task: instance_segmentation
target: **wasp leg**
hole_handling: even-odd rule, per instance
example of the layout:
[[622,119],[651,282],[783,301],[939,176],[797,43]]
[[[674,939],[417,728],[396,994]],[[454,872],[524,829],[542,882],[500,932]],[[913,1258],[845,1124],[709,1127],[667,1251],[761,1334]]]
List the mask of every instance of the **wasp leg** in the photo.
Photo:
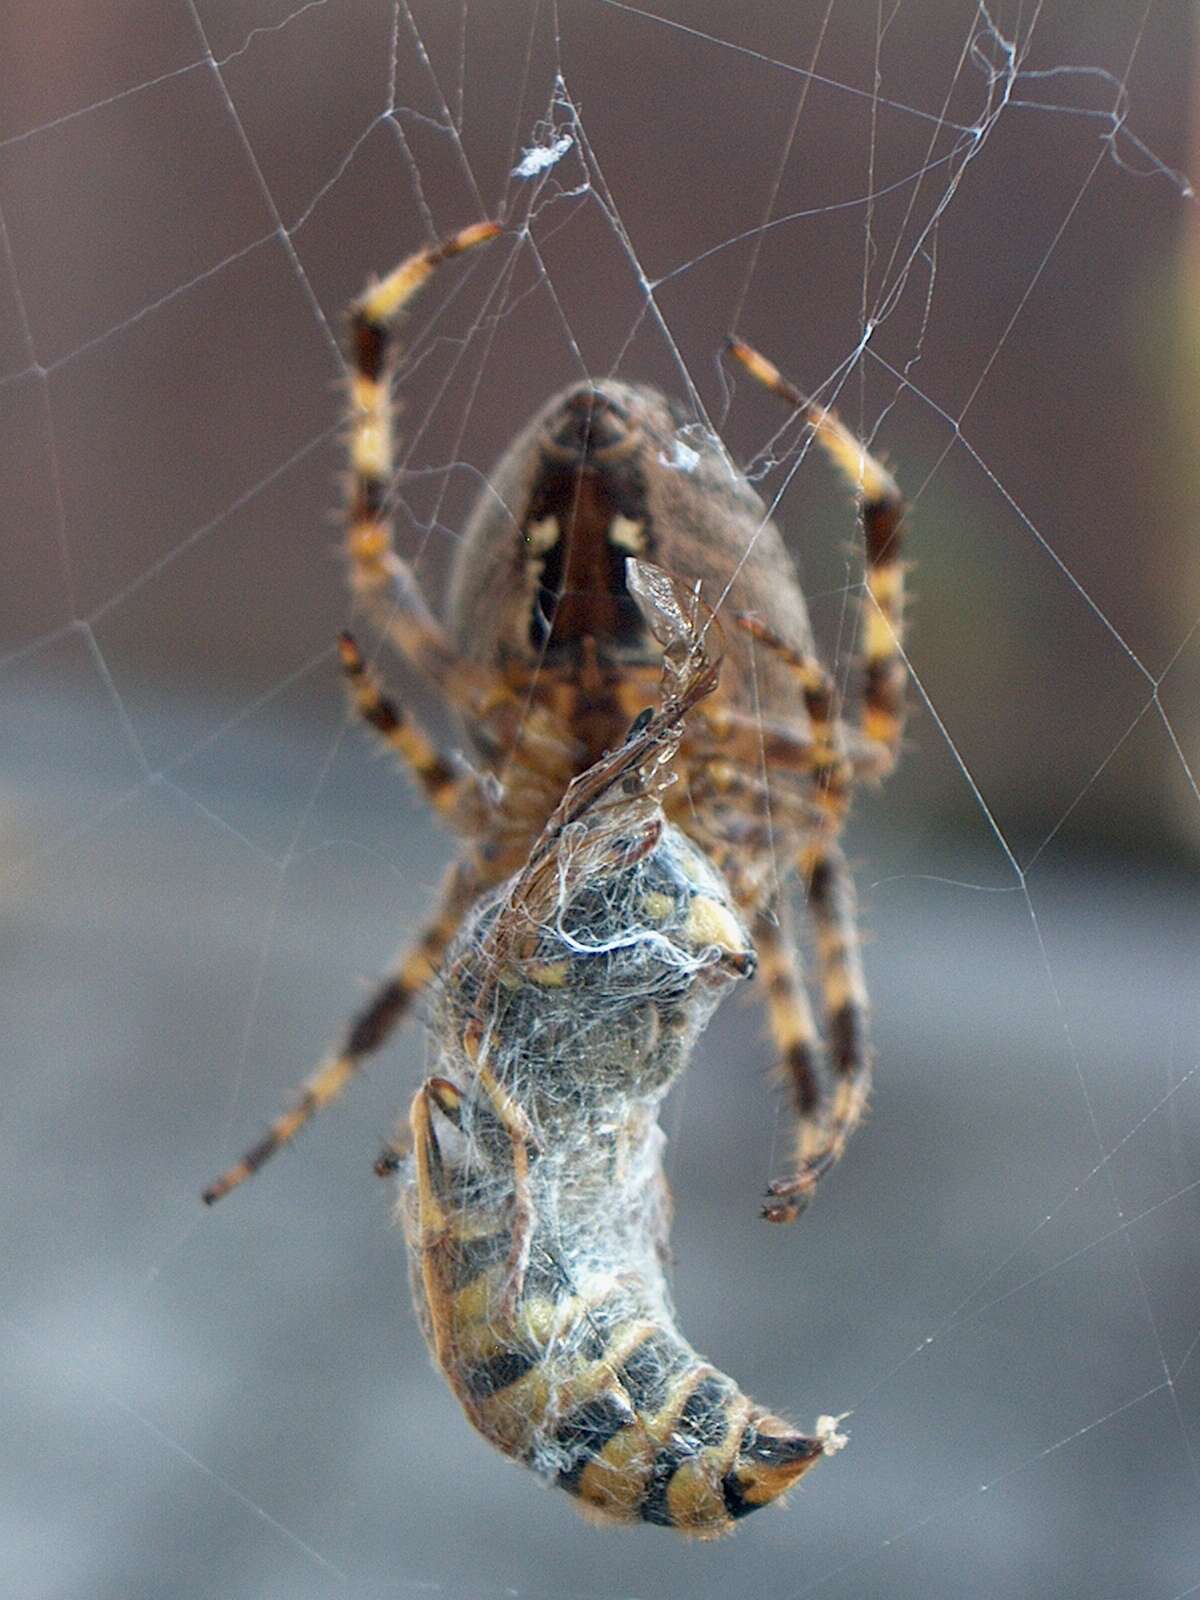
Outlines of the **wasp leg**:
[[409,1113],[410,1141],[414,1156],[416,1208],[415,1231],[411,1241],[418,1257],[435,1356],[444,1370],[448,1370],[453,1359],[454,1321],[453,1295],[448,1292],[446,1277],[447,1252],[453,1252],[455,1242],[454,1220],[457,1210],[431,1114],[435,1106],[457,1124],[463,1093],[454,1083],[442,1078],[430,1078],[416,1092]]
[[499,1303],[501,1316],[512,1322],[522,1294],[529,1261],[536,1216],[529,1179],[531,1155],[536,1154],[540,1147],[526,1113],[494,1075],[487,1063],[482,1031],[474,1022],[464,1037],[464,1047],[473,1064],[477,1081],[487,1098],[491,1110],[509,1138],[513,1168],[513,1195],[510,1219],[511,1245],[505,1266],[504,1283]]

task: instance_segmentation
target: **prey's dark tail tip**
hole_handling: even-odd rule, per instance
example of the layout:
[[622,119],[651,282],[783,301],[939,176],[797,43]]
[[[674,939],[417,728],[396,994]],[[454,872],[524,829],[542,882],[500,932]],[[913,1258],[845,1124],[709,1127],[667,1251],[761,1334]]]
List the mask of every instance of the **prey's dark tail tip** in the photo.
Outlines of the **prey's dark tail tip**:
[[733,1466],[723,1481],[724,1499],[729,1516],[736,1520],[769,1503],[784,1493],[823,1456],[837,1453],[847,1442],[846,1436],[837,1430],[842,1417],[820,1416],[813,1437],[796,1433],[778,1418],[762,1417],[748,1427]]

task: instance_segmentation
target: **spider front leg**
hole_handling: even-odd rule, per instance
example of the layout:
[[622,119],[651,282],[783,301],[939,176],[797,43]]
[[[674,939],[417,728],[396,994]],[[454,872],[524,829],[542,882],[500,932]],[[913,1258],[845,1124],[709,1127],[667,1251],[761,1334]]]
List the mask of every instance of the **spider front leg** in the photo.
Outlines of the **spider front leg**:
[[[828,676],[814,658],[794,651],[751,617],[740,622],[793,669],[803,686],[809,729],[776,728],[759,747],[768,772],[762,779],[724,757],[698,762],[688,792],[700,812],[710,814],[714,860],[739,895],[751,902],[759,899],[760,881],[746,877],[746,863],[773,856],[775,830],[784,836],[798,829],[817,842],[806,849],[800,862],[814,928],[827,1043],[822,1052],[785,907],[776,926],[764,912],[754,927],[772,1029],[784,1078],[792,1084],[797,1117],[795,1173],[771,1184],[763,1214],[771,1222],[791,1222],[805,1208],[818,1181],[840,1158],[865,1109],[870,1083],[870,1056],[866,1037],[867,1003],[857,931],[853,883],[835,839],[846,810],[855,765],[845,749]],[[726,729],[713,729],[714,748],[726,748],[739,731],[736,712]],[[803,775],[807,791],[801,794],[770,779],[782,773]],[[823,1056],[830,1064],[826,1075],[818,1069]],[[727,746],[714,744],[724,730]],[[733,818],[740,824],[736,836],[730,831]]]
[[316,1113],[337,1098],[362,1067],[365,1059],[381,1047],[438,970],[461,919],[478,891],[472,868],[457,863],[447,874],[438,915],[419,935],[348,1028],[341,1045],[304,1084],[295,1105],[276,1120],[257,1144],[203,1192],[204,1203],[211,1205],[249,1178],[284,1145],[289,1144]]
[[904,623],[904,565],[902,559],[903,520],[907,504],[892,474],[841,421],[835,412],[810,399],[783,377],[771,362],[740,340],[730,340],[730,350],[755,378],[802,415],[839,472],[856,492],[864,540],[866,567],[863,606],[864,660],[860,717],[861,739],[874,776],[881,776],[895,765],[903,724],[907,672],[903,655]]
[[494,238],[502,231],[496,222],[478,223],[412,255],[380,281],[371,285],[350,307],[351,417],[350,441],[351,477],[347,516],[347,548],[352,589],[380,629],[406,657],[453,701],[477,710],[480,703],[503,688],[499,676],[465,663],[428,606],[411,567],[396,553],[387,503],[393,469],[394,423],[391,387],[393,329],[405,307],[441,263]]

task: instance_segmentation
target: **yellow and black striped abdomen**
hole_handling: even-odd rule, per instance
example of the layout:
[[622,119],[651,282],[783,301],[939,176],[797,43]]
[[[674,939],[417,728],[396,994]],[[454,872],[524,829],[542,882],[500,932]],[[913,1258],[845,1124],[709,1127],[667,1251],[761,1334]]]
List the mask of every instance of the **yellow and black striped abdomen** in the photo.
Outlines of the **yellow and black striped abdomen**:
[[579,1497],[583,1508],[603,1519],[649,1522],[698,1538],[713,1538],[729,1530],[735,1521],[782,1494],[823,1453],[822,1441],[801,1435],[753,1405],[732,1380],[697,1357],[672,1329],[643,1329],[634,1347],[615,1371],[609,1366],[592,1397],[582,1402],[556,1426],[555,1441],[575,1449],[575,1460],[556,1474],[558,1486]]
[[419,1288],[432,1349],[471,1421],[490,1442],[575,1497],[585,1513],[603,1521],[652,1523],[703,1539],[719,1536],[750,1512],[778,1497],[823,1454],[838,1446],[832,1426],[823,1418],[814,1437],[804,1435],[752,1403],[731,1379],[700,1358],[669,1322],[662,1282],[587,1266],[577,1274],[536,1247],[516,1311],[507,1313],[502,1302],[512,1235],[483,1214],[458,1211],[440,1240],[425,1238]]

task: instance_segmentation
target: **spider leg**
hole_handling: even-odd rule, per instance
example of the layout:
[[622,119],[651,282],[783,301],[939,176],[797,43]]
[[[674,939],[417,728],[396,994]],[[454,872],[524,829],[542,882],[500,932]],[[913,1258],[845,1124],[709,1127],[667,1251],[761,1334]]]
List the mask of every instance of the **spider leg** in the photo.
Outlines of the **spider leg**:
[[365,663],[353,637],[343,632],[338,640],[341,663],[354,712],[377,734],[384,746],[401,757],[421,787],[430,804],[443,820],[465,832],[475,833],[480,799],[478,777],[457,756],[440,752],[417,721],[385,691],[374,671]]
[[705,755],[684,766],[685,782],[667,793],[666,808],[669,818],[695,837],[725,880],[739,905],[756,906],[772,893],[778,875],[774,864],[780,851],[789,855],[798,840],[826,827],[826,816],[803,790],[773,783],[746,765],[722,756]]
[[395,551],[387,500],[393,468],[394,420],[390,389],[393,330],[404,308],[442,262],[496,237],[502,229],[494,222],[473,225],[406,258],[382,280],[372,284],[350,307],[351,414],[350,437],[351,483],[347,514],[347,545],[352,590],[378,626],[412,664],[455,701],[472,703],[473,710],[501,685],[500,676],[465,663],[427,604],[412,569]]
[[793,1221],[807,1205],[818,1182],[840,1160],[850,1137],[864,1115],[871,1084],[871,1056],[867,1036],[868,1005],[862,969],[853,882],[840,849],[833,841],[824,841],[807,850],[800,866],[808,887],[808,905],[815,932],[832,1086],[828,1100],[808,1116],[802,1109],[797,1141],[796,1171],[792,1177],[771,1183],[763,1216],[775,1222]]
[[[711,740],[728,760],[767,768],[773,771],[808,775],[815,765],[811,732],[795,719],[772,717],[721,705],[705,730]],[[876,779],[887,775],[888,761],[878,742],[867,740],[857,727],[848,727],[839,720],[838,734],[852,779]],[[760,641],[765,644],[775,637],[756,618],[754,626]],[[699,708],[698,717],[703,715],[704,708]],[[705,743],[705,759],[709,759]]]
[[895,765],[903,722],[907,672],[903,657],[904,564],[901,559],[902,528],[906,502],[892,475],[832,411],[807,398],[766,359],[743,342],[732,339],[730,349],[755,378],[799,412],[810,425],[817,440],[857,494],[864,539],[866,564],[863,610],[864,662],[860,724],[863,738],[873,752],[875,774],[883,775]]
[[[798,1165],[803,1169],[819,1145],[822,1116],[827,1100],[819,1075],[820,1042],[804,978],[801,957],[794,938],[790,905],[785,901],[779,906],[777,918],[768,910],[760,913],[753,930],[760,961],[759,973],[763,983],[772,1038],[779,1053],[780,1077],[790,1085],[797,1124],[795,1137]],[[772,1205],[766,1206],[763,1215],[771,1215]]]
[[[744,824],[751,819],[768,822],[774,813],[791,826],[801,825],[810,829],[824,822],[826,813],[808,794],[791,786],[775,783],[738,759],[707,753],[702,759],[685,764],[686,786],[678,801],[669,795],[666,808],[673,817],[687,817],[689,812],[705,816],[718,806],[732,818]],[[724,833],[726,816],[713,821],[713,833]]]
[[430,1077],[419,1088],[410,1109],[408,1142],[414,1150],[419,1210],[418,1243],[424,1248],[446,1234],[450,1216],[443,1203],[451,1200],[451,1187],[442,1160],[441,1150],[430,1118],[430,1101],[454,1128],[461,1128],[465,1093],[457,1084],[443,1077]]
[[476,879],[470,868],[457,863],[446,876],[439,912],[407,950],[348,1027],[340,1049],[326,1059],[304,1085],[294,1106],[275,1120],[260,1141],[203,1192],[204,1203],[212,1205],[255,1173],[279,1149],[290,1142],[314,1115],[339,1096],[353,1077],[361,1070],[364,1060],[382,1046],[437,971],[461,918],[477,891]]
[[774,730],[773,740],[760,735],[760,756],[766,765],[777,769],[789,767],[808,772],[816,789],[818,801],[837,828],[846,813],[854,771],[846,753],[841,726],[836,714],[836,693],[832,678],[815,656],[793,649],[755,616],[739,615],[737,624],[779,658],[797,680],[808,716],[809,735],[806,741],[794,734],[789,738],[786,728]]

